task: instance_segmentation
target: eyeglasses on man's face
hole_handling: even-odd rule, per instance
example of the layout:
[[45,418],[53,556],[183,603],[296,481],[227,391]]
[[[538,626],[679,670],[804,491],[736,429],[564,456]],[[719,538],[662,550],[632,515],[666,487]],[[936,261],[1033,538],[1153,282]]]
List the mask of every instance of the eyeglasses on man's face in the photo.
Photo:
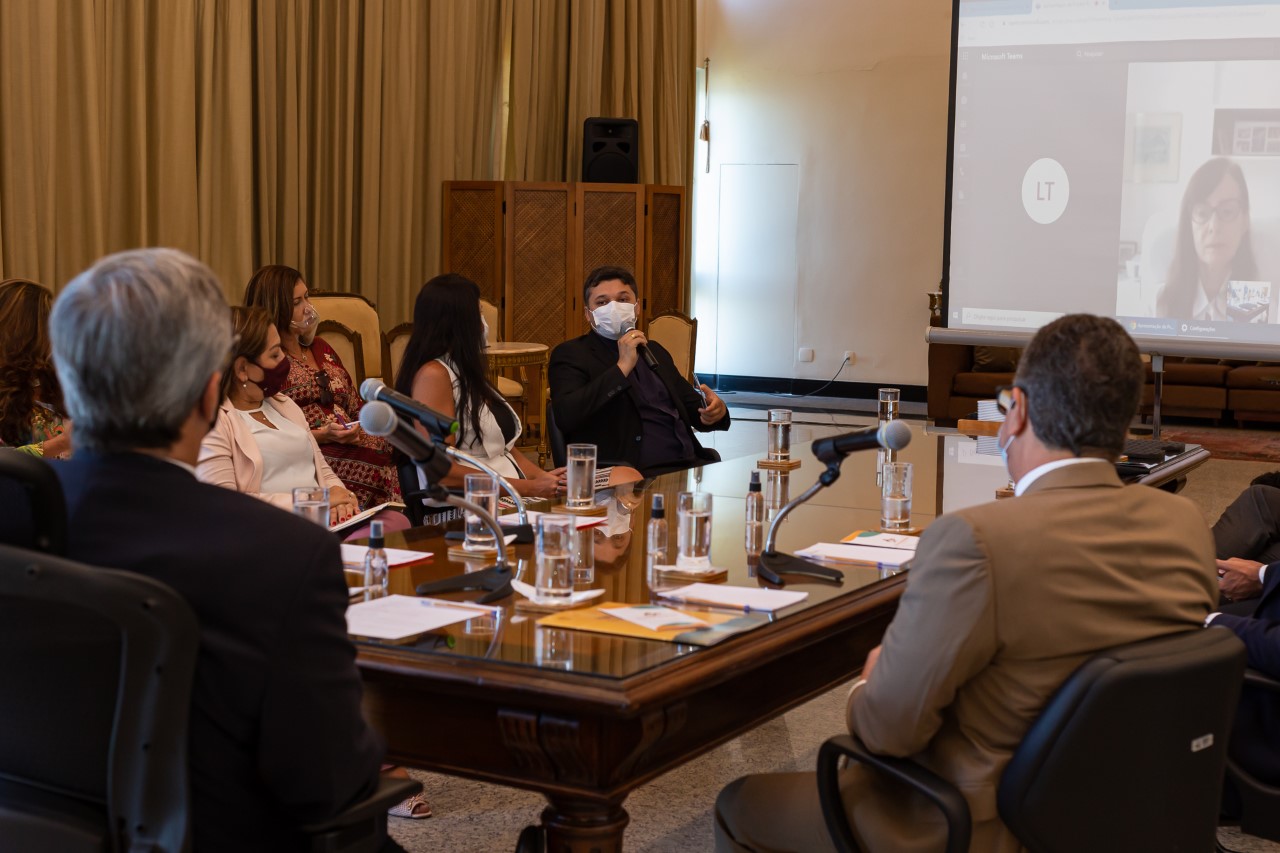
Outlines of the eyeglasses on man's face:
[[1012,409],[1015,403],[1013,392],[1015,388],[1022,390],[1025,396],[1026,390],[1022,386],[1012,385],[1002,386],[997,389],[996,402],[999,409],[1002,414],[1007,415],[1010,409]]

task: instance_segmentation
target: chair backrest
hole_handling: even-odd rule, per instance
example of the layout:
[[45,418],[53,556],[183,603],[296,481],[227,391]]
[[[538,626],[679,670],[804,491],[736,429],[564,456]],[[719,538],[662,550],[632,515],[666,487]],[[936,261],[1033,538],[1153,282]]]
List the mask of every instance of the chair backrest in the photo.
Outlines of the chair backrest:
[[333,320],[323,320],[318,325],[317,336],[325,341],[335,352],[350,375],[357,389],[366,377],[366,365],[364,358],[363,335],[340,322]]
[[[375,305],[368,299],[358,294],[330,292],[312,292],[308,297],[318,311],[320,319],[337,321],[360,335],[365,373],[361,374],[361,382],[365,376],[384,376],[382,349],[381,323]],[[344,360],[350,372],[352,367]]]
[[548,446],[555,467],[562,467],[567,464],[567,443],[564,435],[559,428],[554,419],[553,409],[549,395],[543,395],[546,397],[544,406],[545,414],[544,422],[546,426]]
[[80,850],[98,839],[96,849],[182,851],[188,847],[188,793],[187,738],[191,685],[199,639],[198,623],[188,604],[166,585],[138,574],[89,567],[62,558],[0,545],[0,707],[6,734],[0,741],[0,835],[7,850]]
[[389,386],[394,387],[402,361],[413,331],[413,323],[407,322],[398,325],[384,335],[385,341],[384,351],[387,357],[384,374],[384,378]]
[[498,307],[488,300],[480,299],[480,306],[482,315],[488,326],[488,333],[486,337],[486,343],[491,344],[503,340],[500,315]]
[[56,475],[46,462],[10,448],[0,448],[0,504],[4,509],[0,516],[0,543],[32,548],[50,554],[65,555],[67,547],[67,524],[64,494]]
[[1208,850],[1213,848],[1229,731],[1245,667],[1245,648],[1232,632],[1220,629],[1199,629],[1104,651],[1089,659],[1059,688],[1025,736],[1002,777],[997,794],[1000,817],[1023,844],[1032,851]]
[[669,311],[655,316],[649,321],[646,334],[649,339],[658,343],[669,352],[678,371],[684,376],[693,379],[694,373],[697,321],[678,311]]

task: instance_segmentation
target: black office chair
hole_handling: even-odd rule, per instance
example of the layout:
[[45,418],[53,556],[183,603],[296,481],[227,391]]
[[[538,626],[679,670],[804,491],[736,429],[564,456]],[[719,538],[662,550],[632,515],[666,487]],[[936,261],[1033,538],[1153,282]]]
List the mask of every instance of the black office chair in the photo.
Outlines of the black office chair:
[[67,547],[67,525],[64,494],[56,474],[44,461],[10,448],[0,448],[0,506],[5,508],[0,515],[0,543],[25,548],[30,548],[50,554],[65,555]]
[[[1063,683],[1028,731],[1001,778],[996,798],[1001,819],[1030,851],[1126,853],[1136,850],[1210,850],[1214,842],[1227,742],[1245,662],[1244,647],[1234,635],[1224,630],[1194,630],[1101,652],[1088,660]],[[866,763],[923,792],[942,812],[949,828],[948,852],[969,849],[971,821],[967,802],[953,785],[909,760],[873,755],[855,738],[846,735],[829,739],[821,748],[818,761],[819,789],[828,826],[838,851],[858,851],[839,792],[839,763],[842,756]]]
[[197,620],[185,601],[164,584],[130,573],[93,568],[56,557],[0,545],[0,717],[7,733],[0,741],[0,837],[6,850],[186,850],[188,841],[187,729],[190,689],[199,636]]
[[[1280,841],[1280,787],[1265,784],[1241,766],[1235,759],[1227,755],[1227,778],[1238,796],[1240,812],[1238,823],[1244,833],[1274,841]],[[1265,691],[1276,694],[1272,701],[1280,702],[1280,682],[1255,670],[1247,670],[1244,677],[1244,690]]]
[[[92,567],[44,554],[0,544],[0,710],[6,733],[0,740],[0,848],[7,850],[108,851],[184,851],[189,849],[187,740],[191,684],[199,640],[199,624],[187,603],[168,586],[142,575]],[[422,789],[413,780],[381,778],[376,791],[335,818],[303,828],[313,853],[366,853],[382,846],[388,808]]]

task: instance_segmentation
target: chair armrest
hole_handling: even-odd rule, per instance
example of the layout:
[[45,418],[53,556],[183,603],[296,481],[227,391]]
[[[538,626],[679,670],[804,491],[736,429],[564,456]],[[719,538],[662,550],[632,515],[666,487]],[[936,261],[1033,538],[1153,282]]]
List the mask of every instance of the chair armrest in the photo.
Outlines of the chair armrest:
[[[411,779],[379,776],[377,787],[370,795],[354,803],[339,814],[322,822],[301,826],[301,832],[310,838],[310,848],[311,852],[377,849],[381,843],[380,836],[385,833],[386,813],[389,808],[422,790],[422,783]],[[368,824],[368,834],[378,836],[377,843],[369,846],[370,839],[363,833],[352,839],[349,830],[361,824]]]
[[818,759],[818,788],[824,817],[836,848],[841,853],[856,853],[859,849],[848,821],[839,785],[839,758],[845,756],[868,765],[921,792],[941,810],[948,827],[947,853],[964,853],[970,849],[971,819],[967,803],[957,788],[936,774],[910,760],[875,754],[867,750],[860,740],[850,735],[840,735],[828,739],[820,749]]
[[1275,692],[1280,693],[1280,681],[1255,669],[1246,669],[1244,676],[1244,684],[1269,690]]

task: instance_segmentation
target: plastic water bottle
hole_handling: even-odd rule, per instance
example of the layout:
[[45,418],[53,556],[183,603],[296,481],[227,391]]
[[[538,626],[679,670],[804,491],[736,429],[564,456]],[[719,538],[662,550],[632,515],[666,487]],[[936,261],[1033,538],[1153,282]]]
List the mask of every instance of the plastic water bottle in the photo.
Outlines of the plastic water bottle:
[[388,561],[384,545],[383,521],[373,521],[370,526],[370,533],[368,549],[364,559],[364,599],[369,600],[385,596],[388,590]]
[[651,510],[647,530],[646,556],[647,579],[652,590],[656,579],[656,566],[668,564],[668,528],[665,516],[664,494],[659,493],[652,496]]
[[759,471],[752,471],[748,493],[745,498],[745,549],[750,562],[756,559],[762,553],[764,537],[765,505],[761,487]]

